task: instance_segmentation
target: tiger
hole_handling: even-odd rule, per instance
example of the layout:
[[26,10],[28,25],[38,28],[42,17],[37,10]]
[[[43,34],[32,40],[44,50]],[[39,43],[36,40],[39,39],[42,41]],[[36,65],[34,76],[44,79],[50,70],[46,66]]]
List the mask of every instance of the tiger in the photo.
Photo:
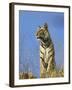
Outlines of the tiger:
[[48,28],[48,24],[46,22],[44,25],[40,27],[39,25],[37,32],[36,33],[36,38],[39,39],[40,43],[40,77],[43,78],[49,77],[50,72],[52,72],[55,68],[56,65],[55,60],[55,54],[54,45],[51,38]]

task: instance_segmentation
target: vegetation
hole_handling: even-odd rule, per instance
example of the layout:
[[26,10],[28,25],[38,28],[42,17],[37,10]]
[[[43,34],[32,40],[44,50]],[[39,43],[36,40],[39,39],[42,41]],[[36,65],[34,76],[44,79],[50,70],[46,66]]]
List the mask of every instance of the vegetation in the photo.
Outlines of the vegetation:
[[[52,70],[48,71],[50,72],[45,72],[41,74],[40,78],[47,78],[60,77],[64,77],[64,69],[63,68],[59,69],[56,67],[56,69]],[[38,78],[34,75],[33,75],[32,71],[28,66],[30,65],[28,64],[23,64],[23,69],[20,73],[19,71],[19,79],[31,79]]]
[[64,72],[63,68],[61,69],[56,69],[49,72],[47,72],[47,74],[42,73],[41,77],[42,76],[41,78],[46,78],[44,77],[48,78],[59,77],[64,77]]
[[[62,69],[59,70],[57,69],[54,70],[49,72],[47,72],[47,76],[44,72],[42,75],[43,76],[39,78],[47,78],[60,77],[64,77],[64,70]],[[33,79],[38,78],[31,73],[33,72],[26,72],[28,73],[22,72],[20,72],[19,75],[19,79]]]
[[31,79],[36,78],[31,72],[27,73],[23,72],[20,72],[19,75],[19,79]]
[[29,68],[29,63],[24,63],[26,64],[21,64],[22,68],[19,73],[19,79],[29,79],[36,78],[36,76],[34,76],[30,67]]

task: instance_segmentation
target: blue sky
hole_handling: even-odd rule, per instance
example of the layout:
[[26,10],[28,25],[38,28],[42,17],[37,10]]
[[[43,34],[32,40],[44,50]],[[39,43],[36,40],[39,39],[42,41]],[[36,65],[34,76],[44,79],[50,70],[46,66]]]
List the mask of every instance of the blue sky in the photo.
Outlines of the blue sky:
[[40,61],[39,56],[39,43],[35,36],[35,32],[37,31],[37,27],[40,25],[43,25],[46,21],[48,24],[49,30],[52,40],[54,44],[55,50],[55,59],[57,67],[59,67],[63,66],[64,62],[64,13],[54,12],[42,12],[28,11],[20,10],[19,13],[19,68],[20,72],[23,71],[28,71],[28,70],[32,72],[35,76],[39,77],[40,73],[40,64],[39,59]]

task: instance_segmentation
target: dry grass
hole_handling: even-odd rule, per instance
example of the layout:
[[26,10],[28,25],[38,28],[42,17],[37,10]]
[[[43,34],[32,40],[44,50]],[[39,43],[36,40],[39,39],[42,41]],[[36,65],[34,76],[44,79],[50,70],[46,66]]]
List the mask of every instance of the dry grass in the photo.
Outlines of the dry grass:
[[64,77],[64,70],[62,69],[60,70],[56,70],[52,71],[49,73],[47,74],[49,74],[48,77]]
[[[40,78],[47,78],[60,77],[64,77],[64,72],[63,68],[61,69],[56,69],[46,73],[42,73],[42,74]],[[24,73],[26,72],[23,72],[19,73],[19,79],[33,79],[38,78],[31,73],[32,72]]]
[[46,73],[42,73],[41,78],[47,78],[60,77],[64,77],[64,70],[62,69],[59,70],[55,69],[51,71],[50,71],[45,74]]
[[37,78],[34,76],[33,75],[30,71],[30,73],[20,72],[19,75],[19,79],[30,79]]

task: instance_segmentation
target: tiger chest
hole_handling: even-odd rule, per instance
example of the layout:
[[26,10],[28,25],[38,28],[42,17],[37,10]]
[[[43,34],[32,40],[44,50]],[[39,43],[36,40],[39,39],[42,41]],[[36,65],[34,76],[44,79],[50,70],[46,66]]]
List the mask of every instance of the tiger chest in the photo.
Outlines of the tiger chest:
[[49,51],[49,48],[45,48],[41,46],[40,47],[40,57],[43,61],[44,60],[45,63],[48,63],[49,52],[48,54]]

